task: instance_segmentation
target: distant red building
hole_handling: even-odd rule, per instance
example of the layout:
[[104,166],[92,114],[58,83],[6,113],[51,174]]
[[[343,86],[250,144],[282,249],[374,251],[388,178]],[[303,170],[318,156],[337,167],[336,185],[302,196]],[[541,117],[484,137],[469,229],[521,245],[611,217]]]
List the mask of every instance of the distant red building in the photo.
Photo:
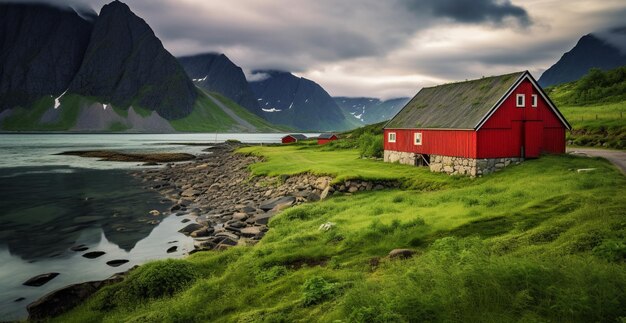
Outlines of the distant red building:
[[283,137],[282,137],[281,141],[283,144],[292,143],[296,142],[300,140],[306,140],[307,138],[305,135],[301,134],[290,134]]
[[318,140],[318,145],[326,144],[327,143],[336,140],[338,140],[338,136],[334,134],[330,133],[325,133],[327,134],[322,134],[319,136],[318,137],[317,142]]
[[392,119],[384,126],[384,161],[418,165],[428,165],[432,171],[475,176],[495,171],[512,163],[516,164],[527,158],[537,158],[542,153],[552,153],[559,154],[565,152],[565,131],[572,128],[528,71],[424,88]]

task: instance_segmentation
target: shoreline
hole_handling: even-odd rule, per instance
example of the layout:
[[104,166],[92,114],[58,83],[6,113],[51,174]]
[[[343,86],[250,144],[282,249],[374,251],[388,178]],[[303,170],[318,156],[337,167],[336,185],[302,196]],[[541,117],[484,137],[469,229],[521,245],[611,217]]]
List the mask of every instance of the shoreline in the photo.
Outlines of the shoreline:
[[[168,162],[157,168],[138,169],[130,171],[129,175],[142,181],[144,189],[158,192],[162,198],[170,201],[172,206],[163,215],[181,218],[181,224],[187,224],[178,231],[194,239],[194,250],[190,251],[187,255],[202,251],[223,250],[237,246],[253,245],[260,241],[270,228],[268,224],[270,219],[284,209],[304,203],[322,200],[332,195],[350,195],[359,191],[377,190],[400,187],[400,183],[391,181],[370,182],[362,180],[348,180],[341,183],[333,183],[332,176],[318,176],[310,174],[286,175],[275,177],[253,176],[248,167],[254,163],[264,161],[261,157],[235,153],[236,149],[246,145],[238,143],[221,143],[207,148],[190,160],[176,163]],[[120,280],[135,267],[101,281],[93,281],[69,285],[45,295],[28,305],[29,319],[45,319],[59,315],[81,304],[102,287]]]

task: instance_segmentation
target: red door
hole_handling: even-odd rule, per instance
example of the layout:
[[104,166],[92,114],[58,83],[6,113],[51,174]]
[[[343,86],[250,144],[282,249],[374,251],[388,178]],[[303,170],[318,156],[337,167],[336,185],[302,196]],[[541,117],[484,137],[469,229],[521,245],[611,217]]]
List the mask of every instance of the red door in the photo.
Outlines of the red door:
[[524,148],[525,158],[538,158],[541,152],[542,147],[543,127],[542,121],[524,121]]

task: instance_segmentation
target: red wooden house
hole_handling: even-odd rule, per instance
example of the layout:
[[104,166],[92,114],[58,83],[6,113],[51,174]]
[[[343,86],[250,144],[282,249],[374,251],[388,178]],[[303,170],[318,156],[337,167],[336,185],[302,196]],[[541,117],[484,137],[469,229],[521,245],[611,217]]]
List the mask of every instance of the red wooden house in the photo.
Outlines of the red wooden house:
[[423,89],[393,118],[384,126],[384,161],[418,165],[429,165],[431,171],[475,176],[492,172],[512,163],[516,164],[527,158],[537,158],[542,153],[552,153],[559,154],[565,152],[565,131],[572,128],[528,71],[442,85]]
[[320,134],[318,137],[318,145],[326,144],[327,143],[338,139],[338,136],[334,134],[330,133],[323,133],[325,134]]
[[301,134],[289,134],[283,137],[282,137],[281,141],[283,144],[292,143],[296,142],[300,140],[306,140],[307,138],[305,135]]

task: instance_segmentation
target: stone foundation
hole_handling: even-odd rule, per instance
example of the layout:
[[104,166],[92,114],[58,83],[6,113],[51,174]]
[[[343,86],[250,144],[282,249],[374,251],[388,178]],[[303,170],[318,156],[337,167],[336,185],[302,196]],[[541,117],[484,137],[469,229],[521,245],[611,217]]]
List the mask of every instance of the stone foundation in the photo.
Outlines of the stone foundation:
[[[524,158],[507,158],[481,159],[458,157],[435,155],[430,155],[430,163],[429,167],[432,172],[441,172],[454,175],[480,176],[498,171],[512,164],[516,165],[522,162]],[[396,162],[409,165],[416,165],[420,163],[421,159],[420,154],[387,150],[384,150],[384,162]]]

